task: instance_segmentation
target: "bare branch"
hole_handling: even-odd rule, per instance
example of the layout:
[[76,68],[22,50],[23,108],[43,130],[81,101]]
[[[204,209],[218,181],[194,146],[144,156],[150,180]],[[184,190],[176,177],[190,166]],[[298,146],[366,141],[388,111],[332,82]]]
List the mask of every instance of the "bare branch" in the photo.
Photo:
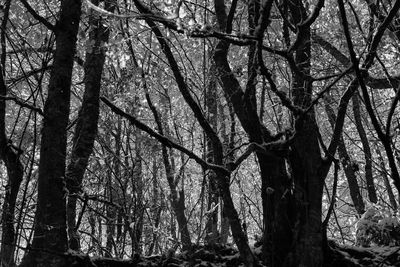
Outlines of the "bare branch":
[[227,169],[221,166],[209,163],[205,161],[191,151],[184,147],[172,141],[166,137],[156,132],[152,129],[131,115],[128,114],[113,104],[112,105],[111,101],[104,97],[99,98],[108,106],[109,106],[114,113],[123,117],[129,121],[133,125],[134,125],[141,130],[147,133],[156,139],[167,147],[174,148],[184,153],[194,160],[205,169],[209,169],[225,173],[227,175],[231,174]]
[[28,0],[20,0],[29,13],[37,20],[50,30],[54,32],[55,30],[55,26],[52,24],[46,19],[38,14],[27,1]]
[[39,108],[31,104],[27,103],[26,102],[15,97],[7,96],[0,95],[0,99],[5,100],[9,100],[14,102],[19,105],[19,106],[24,107],[36,112],[41,115],[44,116],[44,115],[43,111]]

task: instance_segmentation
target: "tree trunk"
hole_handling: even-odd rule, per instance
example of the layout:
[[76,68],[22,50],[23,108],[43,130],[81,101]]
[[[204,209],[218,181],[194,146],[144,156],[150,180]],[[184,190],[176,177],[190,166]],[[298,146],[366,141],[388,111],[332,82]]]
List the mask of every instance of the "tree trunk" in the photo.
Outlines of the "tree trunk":
[[276,155],[266,155],[261,153],[257,153],[261,173],[262,183],[261,193],[263,205],[264,231],[263,236],[263,244],[262,249],[264,262],[269,266],[283,266],[284,263],[293,242],[292,238],[294,225],[294,213],[292,189],[293,189],[293,182],[287,174],[284,160],[280,157]]
[[161,189],[158,184],[158,166],[157,162],[158,158],[156,152],[154,148],[153,153],[154,156],[152,165],[152,187],[153,191],[152,195],[153,203],[151,204],[150,211],[152,215],[152,233],[151,242],[148,251],[145,255],[149,256],[153,254],[157,254],[158,243],[159,235],[157,230],[159,226],[161,219],[161,214],[163,209],[162,200]]
[[67,128],[69,116],[71,79],[74,58],[82,4],[81,0],[63,0],[61,4],[60,17],[56,26],[56,49],[54,53],[53,66],[50,77],[47,97],[44,109],[44,117],[41,142],[38,184],[38,197],[35,218],[33,243],[30,250],[22,262],[22,266],[64,266],[63,258],[58,255],[68,250],[68,243],[66,224],[66,208],[65,197],[66,193],[65,182],[65,171]]
[[[235,154],[234,149],[235,145],[236,129],[235,115],[230,103],[228,103],[228,107],[230,122],[230,130],[229,135],[227,131],[226,121],[226,117],[222,103],[218,100],[218,107],[219,113],[221,117],[221,126],[222,140],[224,148],[224,151],[226,151],[225,162],[234,162],[235,158]],[[219,242],[222,244],[226,244],[228,240],[230,227],[229,224],[229,220],[227,217],[225,204],[223,203],[222,196],[220,202],[222,206],[221,211],[221,223],[220,238]]]
[[[13,150],[12,141],[7,138],[6,129],[6,103],[4,99],[0,99],[0,158],[5,164],[7,171],[7,181],[3,206],[2,207],[2,227],[0,258],[0,266],[14,266],[15,237],[16,237],[14,226],[15,209],[16,201],[19,190],[23,177],[23,166],[19,158],[19,152]],[[5,96],[7,95],[7,87],[4,80],[5,70],[4,70],[6,54],[5,34],[11,0],[6,1],[1,28],[1,42],[2,50],[0,70],[0,95]]]
[[[142,147],[140,142],[136,142],[135,147],[135,165],[133,173],[134,177],[136,192],[136,196],[134,208],[135,208],[134,215],[134,227],[130,228],[132,240],[132,250],[134,253],[141,254],[142,252],[142,247],[141,243],[143,230],[143,223],[145,208],[144,199],[143,201],[144,195],[144,190],[143,175],[144,177],[143,170],[143,162],[141,153]],[[136,134],[136,140],[140,140],[141,133],[138,131]]]
[[351,197],[353,201],[356,210],[359,215],[362,215],[365,211],[365,206],[363,200],[357,180],[355,167],[351,160],[344,143],[343,137],[341,137],[338,146],[338,152],[341,163],[344,169],[345,174],[347,178],[348,183]]
[[[206,175],[208,184],[208,206],[207,204],[208,211],[207,215],[208,219],[206,223],[206,235],[205,242],[208,244],[215,244],[219,241],[218,224],[218,211],[219,199],[218,188],[214,171],[206,171]],[[208,81],[205,94],[205,99],[206,113],[209,121],[214,131],[216,131],[217,125],[218,114],[217,103],[217,91],[216,68],[215,64],[212,58],[210,60],[210,66],[208,72]],[[213,143],[210,138],[206,138],[206,158],[209,163],[214,163],[214,158]]]
[[[322,204],[323,186],[325,177],[320,172],[322,161],[318,138],[319,131],[315,118],[314,110],[312,109],[302,118],[295,117],[294,128],[298,131],[295,138],[289,157],[293,175],[296,204],[296,214],[293,233],[294,249],[285,262],[285,266],[305,266],[310,267],[323,265],[322,236],[321,222],[322,214],[321,210]],[[312,82],[307,78],[310,74],[311,58],[311,41],[310,26],[302,29],[302,44],[295,52],[294,60],[297,66],[298,70],[292,70],[292,76],[291,89],[293,104],[304,108],[311,106],[312,86]],[[291,16],[295,24],[301,23],[307,16],[307,12],[301,0],[296,0],[288,3]]]
[[[21,183],[23,178],[23,167],[18,154],[14,152],[9,144],[4,145],[0,144],[1,153],[0,157],[5,163],[8,177],[4,202],[2,208],[2,232],[1,241],[0,262],[0,266],[13,266],[14,264],[15,239],[16,235],[14,227],[14,216],[16,201]],[[3,135],[4,131],[0,134]],[[4,135],[1,139],[3,139]]]
[[[79,238],[75,224],[77,196],[81,190],[81,186],[89,158],[93,150],[94,142],[97,132],[97,125],[99,114],[99,99],[102,75],[105,58],[104,44],[108,42],[109,36],[109,29],[105,25],[101,17],[95,12],[90,10],[89,23],[90,27],[89,38],[90,43],[93,43],[86,52],[86,57],[84,69],[85,71],[85,79],[84,77],[85,89],[82,105],[79,112],[76,126],[73,138],[73,148],[71,154],[71,158],[66,173],[66,181],[69,194],[67,201],[67,212],[69,243],[70,249],[79,250],[80,248]],[[115,8],[115,1],[107,1],[104,8],[112,13]],[[92,0],[93,4],[98,5],[99,0]]]
[[[10,266],[14,265],[15,234],[14,223],[14,216],[16,201],[21,183],[23,178],[23,166],[19,158],[18,152],[13,150],[13,146],[10,140],[7,138],[5,130],[5,121],[6,105],[4,100],[0,100],[0,158],[5,164],[7,171],[7,177],[8,177],[6,186],[4,202],[2,208],[2,232],[1,241],[0,262],[0,266]],[[0,67],[0,95],[6,95],[7,90],[4,81],[1,66]]]
[[378,147],[376,147],[376,151],[378,162],[380,169],[379,171],[383,179],[387,194],[389,198],[389,202],[393,211],[397,211],[397,207],[398,207],[396,199],[394,195],[392,187],[389,180],[388,174],[382,154]]
[[[173,164],[173,159],[170,155],[167,147],[162,144],[161,147],[162,157],[164,165],[167,180],[171,194],[170,198],[171,200],[171,205],[176,217],[178,224],[181,241],[183,251],[191,250],[192,244],[188,227],[188,222],[185,213],[185,208],[184,189],[178,192],[177,187],[175,176],[175,172]],[[150,98],[146,84],[145,85],[146,99],[155,119],[159,133],[162,135],[169,132],[168,126],[166,123],[162,124],[162,117],[153,104]],[[168,117],[165,112],[164,117]]]
[[360,108],[359,98],[358,94],[354,94],[352,98],[353,106],[353,113],[356,127],[361,140],[365,157],[365,177],[366,181],[369,200],[374,203],[377,203],[377,199],[376,190],[373,178],[372,169],[372,155],[367,135],[362,124]]
[[230,178],[220,173],[216,173],[217,180],[220,192],[224,202],[226,215],[228,217],[230,224],[233,237],[242,258],[247,267],[257,266],[257,261],[254,256],[248,244],[247,238],[242,228],[239,216],[234,206],[232,199],[231,193],[229,188],[230,186]]
[[[357,180],[355,167],[347,151],[343,137],[341,134],[338,144],[338,150],[339,158],[344,169],[345,174],[348,182],[350,193],[351,198],[353,202],[355,208],[358,214],[361,215],[365,212],[365,206],[363,200]],[[334,129],[336,118],[334,111],[328,102],[328,100],[324,100],[325,102],[325,109],[328,116],[328,120],[333,130]]]

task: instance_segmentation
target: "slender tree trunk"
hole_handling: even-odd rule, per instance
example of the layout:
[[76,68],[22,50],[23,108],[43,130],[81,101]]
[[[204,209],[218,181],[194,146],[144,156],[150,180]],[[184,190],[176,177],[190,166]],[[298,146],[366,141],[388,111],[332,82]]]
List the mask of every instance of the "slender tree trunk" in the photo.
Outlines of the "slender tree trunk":
[[378,147],[376,149],[377,158],[380,169],[381,178],[382,176],[389,200],[389,202],[393,211],[397,211],[398,206],[397,203],[396,199],[394,195],[392,187],[389,180],[388,174],[382,154]]
[[[2,99],[0,102],[0,160],[4,162],[7,170],[7,181],[3,206],[2,207],[2,227],[0,258],[0,266],[14,266],[15,236],[14,221],[16,200],[23,177],[23,166],[19,158],[19,152],[14,150],[12,147],[12,141],[7,138],[6,131],[6,102]],[[6,0],[1,27],[1,44],[2,50],[0,70],[0,95],[5,96],[7,95],[7,89],[4,78],[5,72],[4,68],[5,64],[6,52],[5,34],[11,1]]]
[[33,243],[30,250],[22,262],[22,266],[64,266],[63,258],[58,255],[68,250],[68,242],[66,224],[66,208],[65,197],[66,193],[65,180],[67,128],[69,116],[70,100],[70,93],[73,63],[80,19],[82,2],[78,0],[63,0],[61,4],[60,17],[56,26],[56,49],[54,53],[53,67],[51,72],[48,90],[48,95],[45,103],[40,155],[38,185],[38,197],[35,218]]
[[[110,169],[108,177],[108,200],[112,203],[119,205],[120,200],[121,196],[121,189],[118,182],[121,178],[121,168],[120,159],[121,147],[122,125],[122,120],[118,117],[117,119],[115,133],[111,132],[111,134],[115,139],[113,148],[115,149],[113,152],[112,164],[109,165],[111,169]],[[107,233],[106,246],[108,257],[116,256],[118,252],[117,253],[116,240],[116,226],[118,214],[119,210],[113,205],[107,205]]]
[[359,98],[358,94],[354,94],[352,98],[353,106],[353,113],[356,127],[362,143],[365,157],[365,177],[366,181],[369,200],[374,203],[377,203],[377,197],[376,190],[373,177],[372,168],[372,155],[367,135],[362,124],[362,120],[361,116]]
[[[69,242],[70,249],[79,250],[80,248],[79,238],[75,224],[77,197],[81,189],[82,182],[89,158],[93,150],[94,142],[97,132],[97,125],[99,114],[99,99],[102,75],[105,57],[104,43],[107,43],[109,38],[109,29],[105,25],[103,19],[91,9],[89,19],[90,30],[89,35],[89,40],[92,44],[86,52],[86,57],[84,69],[85,71],[85,90],[82,105],[79,112],[73,140],[73,146],[70,161],[66,173],[67,188],[69,192],[67,203],[67,214]],[[115,1],[107,1],[105,5],[105,9],[111,12],[115,9]],[[92,0],[93,4],[98,5],[99,0]]]
[[[2,232],[1,241],[0,262],[0,266],[14,266],[15,235],[14,222],[14,217],[16,201],[19,190],[23,177],[23,166],[19,158],[18,152],[13,149],[11,141],[7,138],[5,130],[5,115],[6,105],[4,100],[0,100],[0,158],[5,164],[7,171],[7,177],[8,177],[6,186],[4,202],[2,208]],[[0,66],[0,95],[6,95],[6,86],[4,82],[2,71]]]
[[[356,171],[353,164],[349,154],[348,154],[343,137],[341,134],[338,144],[338,152],[341,163],[344,169],[345,174],[348,182],[350,193],[351,198],[353,202],[355,208],[358,214],[361,215],[365,212],[365,206],[363,200],[357,180]],[[326,99],[325,102],[325,109],[328,116],[328,120],[331,125],[332,129],[334,129],[334,125],[336,120],[336,116],[333,109],[330,105]]]
[[[106,237],[105,257],[112,257],[112,251],[114,242],[115,228],[115,223],[116,211],[115,207],[106,204],[105,208],[106,218],[105,217],[106,228],[105,239]],[[106,199],[112,203],[114,203],[115,190],[113,180],[113,174],[111,161],[106,157],[105,162],[108,167],[105,179],[106,179],[105,192],[104,194]],[[99,224],[99,229],[103,227]]]
[[[134,218],[135,222],[134,226],[131,230],[133,233],[132,245],[132,249],[134,253],[141,254],[142,252],[142,247],[141,243],[142,237],[143,227],[144,211],[145,207],[143,202],[144,194],[143,171],[143,163],[141,153],[142,148],[140,142],[136,142],[135,153],[136,163],[135,161],[134,175],[136,183],[135,187],[136,187],[135,212]],[[141,133],[137,132],[136,140],[141,140],[137,136],[141,136]]]
[[243,231],[239,216],[234,206],[231,194],[229,187],[230,187],[230,181],[229,177],[225,176],[226,175],[220,173],[216,173],[219,189],[224,202],[225,207],[225,211],[230,223],[233,238],[239,250],[241,256],[246,266],[251,267],[257,265],[257,261],[254,256],[248,244],[246,236]]
[[0,145],[2,151],[0,156],[4,161],[6,166],[8,178],[6,187],[6,191],[4,201],[2,208],[2,232],[1,241],[0,262],[0,266],[13,266],[14,264],[15,239],[16,235],[14,227],[14,216],[16,201],[20,186],[23,176],[23,167],[19,158],[18,154],[12,150],[11,146],[4,147]]
[[178,192],[175,181],[173,173],[174,173],[170,163],[168,152],[166,146],[162,146],[162,152],[163,160],[167,178],[171,193],[171,205],[173,209],[176,216],[176,219],[178,223],[179,231],[182,244],[183,250],[190,250],[192,245],[190,235],[188,228],[188,222],[185,213],[184,214],[185,209],[184,192],[183,190]]
[[16,201],[23,175],[23,167],[18,153],[12,150],[10,144],[3,145],[3,141],[5,137],[5,132],[3,131],[0,135],[2,135],[0,143],[0,147],[1,153],[0,157],[5,163],[8,177],[4,201],[2,208],[2,232],[1,241],[0,262],[0,266],[14,266],[15,239],[14,216]]
[[[182,244],[182,249],[185,251],[191,249],[192,245],[190,234],[188,227],[188,222],[185,213],[185,208],[184,189],[178,191],[177,187],[177,183],[175,177],[175,172],[174,168],[173,159],[170,155],[168,149],[165,145],[161,145],[161,149],[163,162],[166,176],[169,187],[171,193],[170,199],[171,205],[176,217],[178,224],[180,236]],[[166,123],[162,123],[162,118],[167,116],[166,112],[162,117],[153,104],[150,98],[146,84],[145,83],[146,97],[147,101],[155,119],[159,133],[162,135],[169,132],[168,126]]]
[[348,183],[351,197],[353,201],[356,210],[359,215],[362,215],[365,211],[365,206],[363,200],[357,180],[355,167],[352,162],[344,143],[343,137],[341,137],[338,146],[338,152],[341,163],[344,169],[345,174],[347,178]]
[[158,179],[158,165],[157,163],[158,157],[155,156],[157,155],[156,150],[153,150],[153,154],[154,156],[153,160],[152,177],[152,185],[153,189],[151,209],[152,219],[153,222],[152,227],[153,227],[152,232],[151,242],[148,250],[147,255],[148,256],[152,255],[155,250],[155,254],[157,253],[158,233],[157,229],[158,229],[160,223],[161,217],[162,208],[163,208],[161,201],[162,196],[160,196],[160,189],[159,187],[157,177]]
[[[226,118],[224,108],[221,102],[222,101],[218,101],[218,105],[219,113],[221,117],[221,124],[222,140],[224,147],[224,151],[226,151],[225,162],[234,162],[235,158],[235,154],[234,149],[235,145],[236,129],[235,115],[230,103],[228,103],[228,107],[230,122],[230,130],[229,135],[227,131]],[[222,206],[221,211],[221,219],[220,244],[226,244],[228,240],[230,227],[229,224],[229,220],[226,214],[226,206],[223,202],[222,197],[220,202]]]
[[[216,180],[215,172],[211,171],[206,171],[206,175],[208,184],[208,206],[207,204],[208,211],[208,219],[206,223],[206,238],[205,240],[207,244],[213,244],[217,243],[219,239],[218,226],[218,211],[219,199],[218,188]],[[217,105],[217,92],[216,67],[212,57],[210,61],[210,66],[208,72],[208,81],[206,89],[205,98],[205,103],[208,119],[215,132],[217,127],[218,110]],[[210,138],[206,138],[206,157],[208,162],[213,163],[214,159],[213,143]]]

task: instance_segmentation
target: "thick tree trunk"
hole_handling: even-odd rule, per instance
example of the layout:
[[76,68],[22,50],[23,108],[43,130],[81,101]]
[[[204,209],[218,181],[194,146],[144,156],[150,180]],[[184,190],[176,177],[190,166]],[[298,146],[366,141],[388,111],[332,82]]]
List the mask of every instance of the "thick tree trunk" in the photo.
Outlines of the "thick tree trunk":
[[[322,266],[323,262],[322,221],[322,203],[323,187],[325,176],[320,172],[323,164],[318,139],[319,132],[315,117],[314,110],[310,110],[302,119],[295,116],[294,127],[297,132],[289,157],[293,174],[296,208],[296,214],[293,232],[294,249],[284,263],[287,266],[305,266],[309,267]],[[296,49],[294,59],[297,66],[298,70],[292,70],[292,75],[291,90],[293,102],[296,105],[304,108],[311,106],[312,86],[312,82],[307,78],[310,74],[311,60],[311,39],[310,27],[302,28],[302,44]],[[291,16],[295,24],[301,23],[307,16],[307,12],[301,0],[296,0],[288,3]]]
[[294,223],[293,197],[292,193],[293,185],[291,180],[288,176],[286,171],[285,162],[281,157],[271,155],[271,156],[260,153],[256,153],[259,162],[262,180],[262,186],[261,193],[263,205],[264,230],[263,237],[263,247],[262,247],[264,262],[269,266],[283,266],[289,252],[293,243],[292,237],[293,233]]
[[295,182],[295,189],[296,209],[293,233],[293,237],[295,248],[285,262],[285,266],[322,266],[323,262],[323,250],[321,222],[322,214],[321,210],[324,178],[320,175],[319,171],[321,164],[321,160],[315,122],[311,117],[309,122],[302,127],[304,131],[299,134],[296,139],[293,151],[290,156],[290,161],[293,172],[293,178]]
[[31,249],[22,262],[22,266],[64,266],[63,258],[58,255],[67,251],[68,241],[66,227],[65,178],[66,145],[70,103],[70,94],[72,71],[81,12],[82,1],[78,0],[63,0],[61,4],[60,17],[56,26],[56,49],[54,53],[54,61],[49,83],[48,94],[44,109],[44,118],[41,143],[39,169],[37,209],[35,214],[34,235]]
[[[101,18],[102,17],[92,11],[89,18],[90,29],[89,36],[90,43],[93,43],[86,52],[86,57],[84,69],[85,71],[85,90],[81,107],[79,112],[73,140],[73,147],[69,164],[66,173],[66,181],[69,194],[67,202],[67,214],[69,242],[70,249],[79,250],[80,246],[79,242],[79,238],[75,224],[77,197],[81,189],[82,182],[89,158],[93,150],[94,141],[97,133],[97,125],[99,114],[99,99],[102,73],[105,59],[104,43],[107,43],[109,38],[109,29],[105,25]],[[111,12],[115,9],[115,1],[107,1],[105,5],[105,9]],[[92,0],[93,4],[98,5],[98,0]]]

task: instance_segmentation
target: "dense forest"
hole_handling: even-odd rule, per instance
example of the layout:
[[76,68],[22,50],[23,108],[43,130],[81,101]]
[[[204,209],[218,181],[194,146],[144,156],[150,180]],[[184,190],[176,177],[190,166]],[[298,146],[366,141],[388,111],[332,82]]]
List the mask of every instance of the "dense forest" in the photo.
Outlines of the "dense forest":
[[400,96],[400,0],[228,0],[2,0],[0,8],[0,233],[0,266],[236,266],[396,266],[400,261],[400,218],[398,212],[400,201],[400,113],[398,107]]

